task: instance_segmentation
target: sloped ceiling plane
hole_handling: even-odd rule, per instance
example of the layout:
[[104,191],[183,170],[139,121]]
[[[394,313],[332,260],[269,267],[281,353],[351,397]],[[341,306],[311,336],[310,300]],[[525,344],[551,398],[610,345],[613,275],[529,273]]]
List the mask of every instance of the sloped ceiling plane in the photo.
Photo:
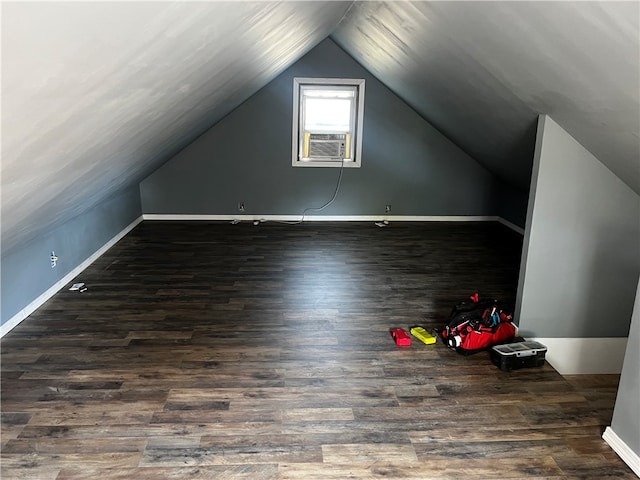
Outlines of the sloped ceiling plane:
[[6,251],[87,210],[125,188],[135,185],[328,36],[452,141],[512,187],[527,191],[530,179],[537,114],[548,113],[630,187],[640,194],[639,133],[640,129],[639,2],[304,2],[11,2],[2,4],[2,248]]

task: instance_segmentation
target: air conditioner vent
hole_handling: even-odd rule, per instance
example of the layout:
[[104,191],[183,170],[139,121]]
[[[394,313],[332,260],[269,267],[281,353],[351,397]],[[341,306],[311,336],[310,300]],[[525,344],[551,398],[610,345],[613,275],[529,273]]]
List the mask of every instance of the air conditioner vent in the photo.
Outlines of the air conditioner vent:
[[347,134],[321,134],[309,133],[308,156],[312,158],[334,158],[341,159],[345,158],[347,138]]

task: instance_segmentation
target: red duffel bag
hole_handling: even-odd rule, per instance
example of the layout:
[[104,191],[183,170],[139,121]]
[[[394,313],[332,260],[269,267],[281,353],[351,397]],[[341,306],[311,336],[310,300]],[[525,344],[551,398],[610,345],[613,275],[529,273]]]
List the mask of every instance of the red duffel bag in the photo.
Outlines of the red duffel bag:
[[512,322],[513,316],[498,308],[498,301],[480,301],[478,293],[470,297],[473,302],[462,302],[454,307],[449,322],[439,333],[444,344],[464,355],[472,354],[489,348],[497,344],[505,343],[513,339],[517,332],[517,328]]

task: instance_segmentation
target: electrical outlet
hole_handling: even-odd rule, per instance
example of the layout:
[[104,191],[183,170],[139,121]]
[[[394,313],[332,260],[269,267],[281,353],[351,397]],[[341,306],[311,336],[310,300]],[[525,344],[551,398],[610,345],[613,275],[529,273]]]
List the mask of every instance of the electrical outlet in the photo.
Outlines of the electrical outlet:
[[391,211],[391,205],[389,204],[388,203],[385,207],[385,213],[390,213]]
[[54,251],[52,251],[50,255],[50,260],[51,268],[52,268],[56,267],[58,259],[58,257],[56,256]]
[[245,203],[243,202],[239,202],[238,205],[238,211],[243,212],[245,211]]

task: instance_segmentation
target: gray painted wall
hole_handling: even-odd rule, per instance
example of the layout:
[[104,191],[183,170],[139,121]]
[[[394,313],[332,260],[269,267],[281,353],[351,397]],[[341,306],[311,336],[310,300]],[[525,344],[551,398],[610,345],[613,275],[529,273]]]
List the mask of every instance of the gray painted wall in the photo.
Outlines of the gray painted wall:
[[236,214],[238,201],[245,201],[245,214],[300,215],[305,208],[321,206],[332,197],[339,173],[338,168],[303,168],[291,166],[293,76],[365,78],[366,82],[362,167],[345,169],[340,191],[335,202],[323,211],[308,213],[315,215],[383,215],[385,204],[392,204],[392,215],[495,215],[492,174],[443,136],[406,104],[365,70],[332,41],[327,39],[222,120],[197,140],[143,181],[140,186],[143,213],[186,214]]
[[549,117],[541,115],[538,130],[518,292],[516,315],[523,336],[562,338],[626,337],[628,333],[640,266],[640,197],[625,184]]
[[524,228],[526,224],[526,216],[529,193],[499,180],[496,180],[497,184],[495,188],[497,215],[519,227]]
[[640,457],[640,334],[640,282],[637,288],[633,313],[624,361],[623,369],[621,374],[611,427],[618,437],[626,443],[636,455]]
[[[139,188],[129,189],[74,218],[44,235],[2,254],[1,285],[1,323],[3,324],[69,273],[141,215]],[[57,266],[51,269],[49,258],[52,249],[59,258]]]

